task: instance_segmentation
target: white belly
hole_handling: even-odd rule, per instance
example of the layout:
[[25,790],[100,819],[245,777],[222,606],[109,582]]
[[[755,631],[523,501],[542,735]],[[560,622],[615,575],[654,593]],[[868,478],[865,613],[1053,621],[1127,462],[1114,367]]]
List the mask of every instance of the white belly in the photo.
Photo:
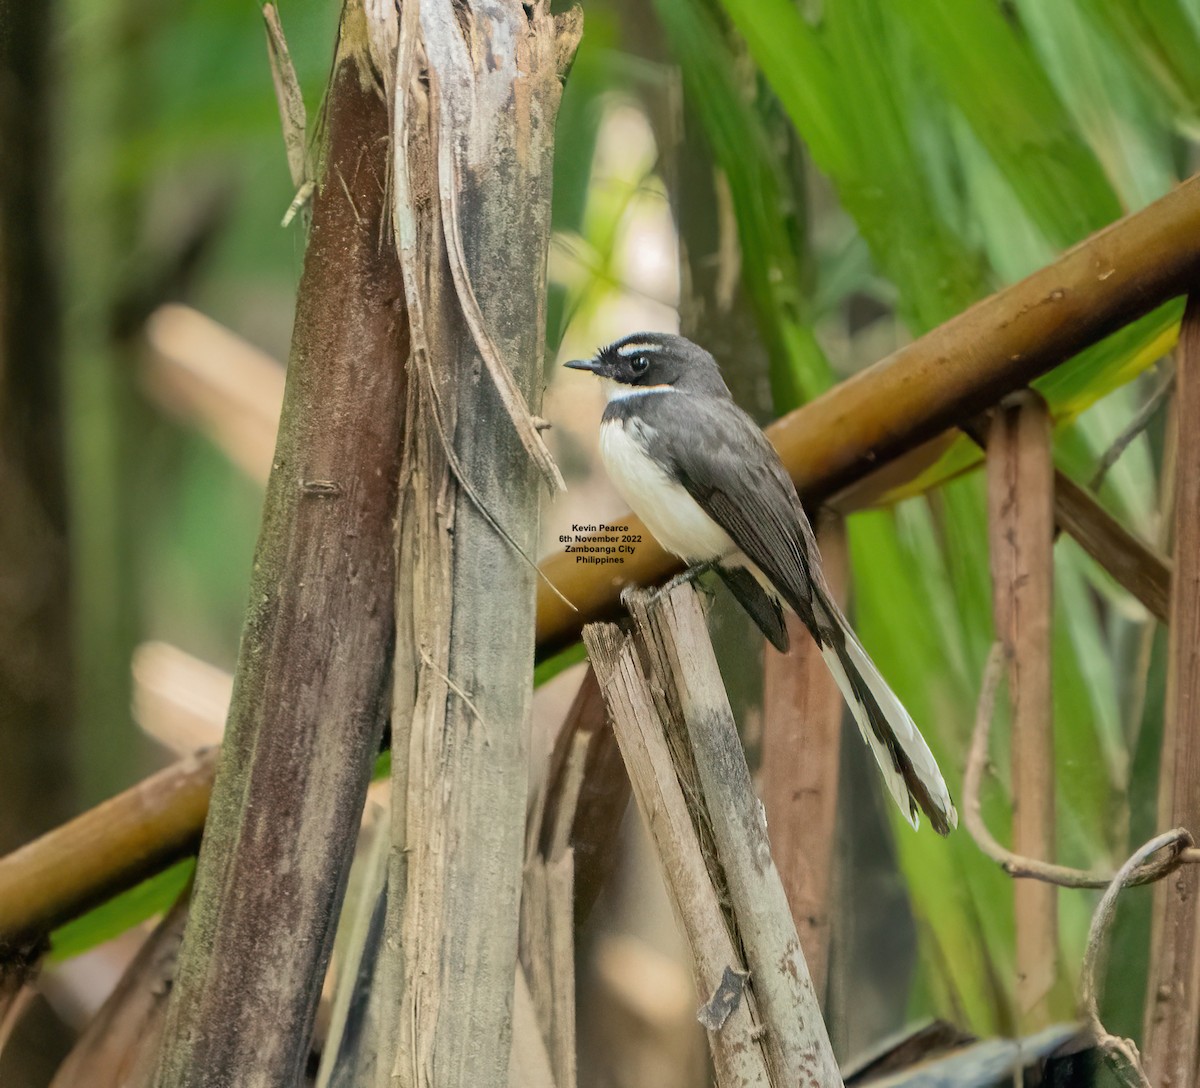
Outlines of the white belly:
[[606,422],[600,428],[600,450],[607,471],[615,487],[664,549],[691,562],[703,562],[728,555],[735,547],[728,535],[703,510],[679,483],[673,480],[648,457],[637,439],[642,423],[634,418],[624,425]]

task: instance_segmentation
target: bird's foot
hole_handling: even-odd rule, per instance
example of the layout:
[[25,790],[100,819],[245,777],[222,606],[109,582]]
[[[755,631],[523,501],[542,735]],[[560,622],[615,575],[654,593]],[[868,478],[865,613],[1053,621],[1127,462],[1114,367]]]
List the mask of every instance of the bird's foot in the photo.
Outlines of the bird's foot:
[[630,609],[630,600],[641,595],[648,604],[652,604],[682,585],[695,582],[701,576],[715,569],[717,565],[715,560],[694,565],[689,567],[658,588],[645,589],[635,586],[627,586],[621,593],[620,598],[626,609]]

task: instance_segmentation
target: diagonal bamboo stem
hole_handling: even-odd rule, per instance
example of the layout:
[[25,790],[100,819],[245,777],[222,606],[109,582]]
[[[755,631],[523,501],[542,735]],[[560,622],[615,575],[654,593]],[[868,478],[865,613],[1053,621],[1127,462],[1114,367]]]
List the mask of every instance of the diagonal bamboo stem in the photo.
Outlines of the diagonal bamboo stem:
[[[1200,178],[1191,179],[1159,201],[1092,236],[1031,276],[985,300],[772,425],[768,431],[805,502],[815,503],[953,425],[971,420],[977,413],[1131,321],[1184,292],[1200,272],[1200,248],[1193,243],[1200,230]],[[575,566],[571,555],[557,554],[542,562],[543,573],[579,610],[574,612],[543,585],[538,590],[538,649],[544,655],[575,642],[584,623],[617,616],[620,591],[628,584],[653,585],[679,568],[678,562],[654,545],[643,544],[622,568]],[[641,531],[640,521],[629,515],[632,532]]]
[[671,715],[667,720],[677,764],[682,758],[695,768],[695,795],[688,800],[710,830],[717,857],[711,863],[723,876],[740,945],[744,950],[753,993],[765,1028],[764,1045],[776,1084],[840,1084],[840,1076],[780,876],[773,860],[761,805],[755,794],[695,586],[685,585],[656,595],[635,594],[628,598],[656,687],[661,690]]
[[712,884],[701,844],[673,765],[649,683],[641,667],[635,643],[612,625],[595,625],[584,631],[589,653],[602,686],[640,810],[654,840],[665,881],[690,948],[697,991],[703,1001],[725,989],[731,994],[718,1015],[708,1011],[706,1022],[718,1088],[767,1088],[772,1084],[759,1025],[740,986],[726,987],[725,980],[745,980],[745,968],[729,934],[717,891]]
[[[872,471],[949,423],[970,421],[989,402],[1047,371],[1123,324],[1182,293],[1200,270],[1200,254],[1192,242],[1200,230],[1200,179],[1192,179],[1158,202],[1100,232],[1026,280],[990,298],[829,393],[785,417],[769,429],[804,497],[812,501]],[[618,596],[624,584],[653,585],[678,567],[676,561],[647,541],[614,580],[613,569],[575,566],[570,555],[556,554],[542,563],[542,570],[580,610],[573,612],[542,585],[538,590],[537,653],[544,658],[576,640],[584,622],[619,614]],[[20,917],[22,927],[45,928],[51,918],[69,918],[95,899],[147,876],[155,869],[130,866],[118,842],[103,838],[54,842],[53,850],[65,849],[65,866],[89,857],[95,867],[97,884],[49,904],[50,914],[41,913],[13,868],[0,859],[0,919]],[[31,864],[53,847],[45,837],[29,844]],[[142,839],[150,844],[158,834],[153,820],[140,821]],[[203,823],[203,808],[192,813],[191,835],[198,836]],[[868,418],[851,428],[845,421],[860,412]],[[12,936],[0,920],[0,945]],[[136,821],[136,804],[126,814]]]

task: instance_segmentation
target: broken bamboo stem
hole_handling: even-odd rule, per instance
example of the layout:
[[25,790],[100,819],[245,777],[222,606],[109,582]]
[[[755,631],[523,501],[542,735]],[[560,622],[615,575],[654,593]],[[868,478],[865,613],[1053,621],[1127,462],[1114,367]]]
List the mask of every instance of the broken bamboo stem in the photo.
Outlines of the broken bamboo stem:
[[718,1088],[767,1088],[776,1084],[769,1075],[760,1024],[749,1006],[745,965],[734,946],[675,770],[651,689],[639,663],[636,645],[613,625],[597,624],[584,629],[584,640],[606,698],[640,812],[652,835],[669,894],[691,950],[696,990],[705,1005],[701,1023],[706,1024]]
[[764,1045],[778,1084],[840,1084],[840,1076],[779,873],[773,860],[762,809],[754,790],[696,589],[688,583],[653,597],[640,593],[627,597],[655,677],[682,722],[701,793],[694,805],[703,805],[751,977],[751,986],[765,1030]]

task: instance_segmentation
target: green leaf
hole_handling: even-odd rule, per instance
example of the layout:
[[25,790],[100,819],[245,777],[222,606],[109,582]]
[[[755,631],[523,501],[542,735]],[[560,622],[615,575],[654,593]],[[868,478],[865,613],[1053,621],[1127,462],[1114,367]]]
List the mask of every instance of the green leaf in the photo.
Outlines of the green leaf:
[[1019,38],[992,0],[912,0],[895,6],[921,46],[923,59],[934,69],[956,108],[961,112],[1042,233],[1057,246],[1067,246],[1122,215],[1120,205],[1092,150],[1086,145],[1025,40]]
[[586,651],[583,643],[579,642],[540,662],[536,667],[534,673],[534,688],[539,687],[566,669],[573,665],[586,660]]
[[726,178],[744,256],[740,268],[770,355],[772,391],[776,410],[783,412],[815,396],[833,384],[834,374],[811,329],[811,308],[805,295],[797,253],[801,242],[785,204],[783,167],[771,145],[762,119],[735,78],[736,60],[715,17],[704,0],[655,0],[655,7],[683,73],[685,91],[701,122],[716,162]]
[[1080,6],[1089,0],[1014,0],[1022,24],[1049,77],[1086,140],[1095,152],[1127,208],[1137,209],[1166,193],[1176,181],[1167,112],[1146,88],[1144,74],[1138,71],[1138,62],[1122,38],[1107,33],[1103,25],[1085,14]]
[[1127,53],[1149,84],[1155,88],[1181,120],[1195,123],[1200,99],[1200,36],[1195,22],[1177,0],[1080,0],[1083,8],[1105,31],[1105,37]]
[[890,12],[867,0],[842,0],[828,8],[820,35],[787,0],[722,0],[725,8],[806,143],[817,165],[831,178],[847,211],[853,216],[879,268],[900,292],[902,314],[914,329],[930,328],[961,310],[986,291],[987,279],[978,253],[957,234],[931,188],[925,162],[917,151],[907,102],[897,95],[897,87],[905,84],[898,74],[898,59],[890,44],[903,29]]
[[50,958],[52,962],[60,962],[81,954],[168,910],[190,884],[195,867],[195,858],[186,858],[52,932],[50,939]]

